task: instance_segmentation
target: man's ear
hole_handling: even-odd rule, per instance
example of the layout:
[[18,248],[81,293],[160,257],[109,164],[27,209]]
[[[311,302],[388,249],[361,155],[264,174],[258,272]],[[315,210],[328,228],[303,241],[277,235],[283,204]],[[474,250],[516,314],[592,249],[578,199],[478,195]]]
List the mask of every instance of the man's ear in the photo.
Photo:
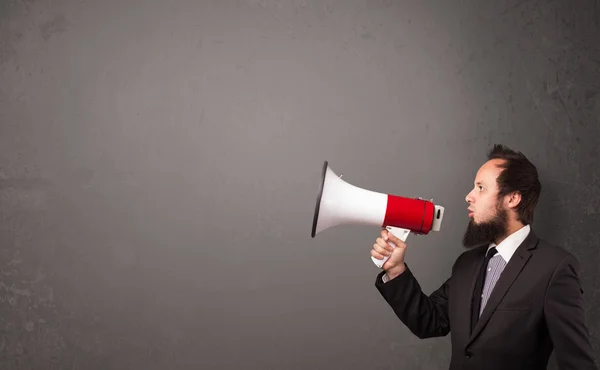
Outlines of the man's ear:
[[507,195],[505,199],[506,199],[506,206],[509,208],[513,209],[517,207],[520,203],[522,198],[521,199],[521,194],[517,191],[516,191]]

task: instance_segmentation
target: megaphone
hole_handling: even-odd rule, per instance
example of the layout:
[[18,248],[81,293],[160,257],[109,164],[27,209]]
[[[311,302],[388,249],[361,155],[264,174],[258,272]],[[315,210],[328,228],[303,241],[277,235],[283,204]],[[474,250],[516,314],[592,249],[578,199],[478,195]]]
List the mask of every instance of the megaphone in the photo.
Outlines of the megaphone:
[[[311,235],[312,239],[317,234],[332,227],[343,224],[355,224],[372,225],[385,228],[403,241],[407,238],[409,233],[412,232],[417,235],[425,235],[432,231],[439,231],[444,213],[444,207],[422,198],[410,198],[363,189],[346,182],[330,168],[326,160],[322,169],[322,176],[314,213]],[[387,256],[380,260],[371,256],[372,261],[380,269],[389,257]]]

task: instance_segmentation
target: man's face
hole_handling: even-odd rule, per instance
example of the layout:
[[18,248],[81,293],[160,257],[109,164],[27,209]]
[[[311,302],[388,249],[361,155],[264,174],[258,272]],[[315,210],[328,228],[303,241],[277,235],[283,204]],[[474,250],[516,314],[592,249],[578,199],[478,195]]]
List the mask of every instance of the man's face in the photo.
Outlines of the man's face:
[[502,160],[492,160],[487,162],[481,167],[476,176],[473,189],[465,198],[469,205],[468,207],[470,220],[463,239],[463,245],[467,247],[471,247],[492,242],[497,239],[505,235],[508,227],[508,213],[502,201],[497,198],[498,188],[496,180],[502,169],[497,166]]

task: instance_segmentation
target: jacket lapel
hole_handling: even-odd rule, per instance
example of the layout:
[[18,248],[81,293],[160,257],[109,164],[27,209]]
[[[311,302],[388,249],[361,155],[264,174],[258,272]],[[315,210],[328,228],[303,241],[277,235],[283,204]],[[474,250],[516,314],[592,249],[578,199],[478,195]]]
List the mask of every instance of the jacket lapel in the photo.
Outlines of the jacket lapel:
[[[532,229],[528,236],[518,248],[514,255],[504,269],[494,287],[486,305],[479,319],[472,332],[467,345],[471,343],[483,329],[489,320],[499,304],[524,267],[531,256],[530,250],[537,246],[538,238],[534,233]],[[471,290],[473,293],[474,284]]]
[[460,337],[460,342],[464,343],[470,341],[471,327],[471,318],[473,294],[475,288],[478,272],[485,257],[487,246],[480,247],[471,257],[469,261],[465,261],[466,268],[459,270],[460,274],[460,281],[459,279],[456,286],[464,286],[470,289],[457,289],[457,301],[460,307],[457,311],[457,322],[464,323],[460,327],[465,329],[459,331],[457,327],[453,329],[454,335]]

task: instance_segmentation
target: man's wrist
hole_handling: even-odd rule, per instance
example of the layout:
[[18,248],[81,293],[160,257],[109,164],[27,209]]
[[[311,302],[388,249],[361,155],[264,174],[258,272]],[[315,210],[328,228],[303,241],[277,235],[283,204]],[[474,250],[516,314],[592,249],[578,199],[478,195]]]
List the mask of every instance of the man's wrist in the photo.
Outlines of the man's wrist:
[[386,273],[389,279],[391,280],[402,274],[406,269],[406,266],[404,262],[398,266],[393,267],[387,270]]

